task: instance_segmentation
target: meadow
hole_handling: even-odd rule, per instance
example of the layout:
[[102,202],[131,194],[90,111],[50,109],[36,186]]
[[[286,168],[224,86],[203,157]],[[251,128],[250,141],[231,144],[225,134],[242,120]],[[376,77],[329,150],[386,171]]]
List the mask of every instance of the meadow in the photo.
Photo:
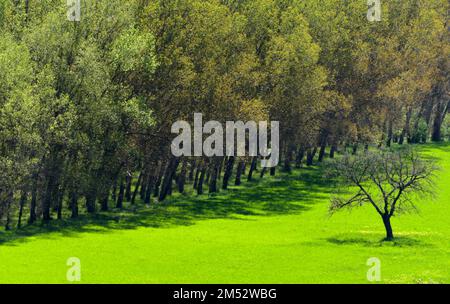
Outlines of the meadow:
[[366,275],[369,268],[366,263],[369,258],[375,257],[381,260],[381,283],[450,283],[450,172],[450,144],[420,145],[420,151],[426,157],[436,159],[441,168],[436,177],[436,197],[418,203],[420,213],[399,216],[392,219],[396,238],[394,242],[382,242],[385,232],[382,222],[371,206],[328,216],[330,196],[334,189],[333,183],[325,179],[321,167],[316,166],[253,181],[213,195],[176,194],[163,203],[154,203],[150,207],[125,205],[125,209],[90,216],[84,215],[75,220],[54,221],[47,225],[35,224],[18,231],[0,232],[0,283],[69,283],[66,278],[68,257],[78,257],[81,262],[81,283],[370,283]]

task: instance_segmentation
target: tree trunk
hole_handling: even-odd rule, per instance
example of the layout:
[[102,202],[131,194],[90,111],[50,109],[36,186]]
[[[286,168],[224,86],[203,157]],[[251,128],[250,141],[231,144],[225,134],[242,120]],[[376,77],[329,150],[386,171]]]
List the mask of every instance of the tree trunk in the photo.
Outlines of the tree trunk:
[[393,136],[393,124],[392,120],[389,120],[388,127],[388,132],[387,136],[386,145],[387,147],[391,147]]
[[337,145],[333,144],[331,147],[330,153],[329,156],[332,160],[335,156],[335,154],[337,150]]
[[223,179],[223,185],[222,187],[225,191],[228,187],[228,185],[230,178],[231,178],[234,165],[235,157],[231,156],[230,158],[229,156],[227,163],[226,161],[226,166]]
[[438,142],[442,141],[442,133],[441,128],[442,130],[442,124],[444,121],[446,114],[448,111],[450,105],[450,101],[444,105],[440,102],[438,105],[433,123],[432,139],[433,140],[431,141]]
[[270,170],[270,176],[275,176],[276,172],[276,167],[271,167]]
[[388,241],[392,241],[394,238],[393,232],[391,224],[390,217],[388,216],[383,216],[383,221],[386,231],[386,240]]
[[59,192],[57,196],[57,219],[60,220],[62,219],[62,215],[63,203],[65,191],[65,186],[63,185]]
[[35,175],[34,178],[35,178],[35,182],[34,182],[31,195],[30,210],[29,218],[28,222],[29,224],[33,224],[36,220],[37,217],[36,212],[37,194],[37,175]]
[[212,172],[210,177],[209,188],[209,193],[215,193],[218,191],[217,186],[217,182],[219,171],[219,167],[218,160],[216,160],[213,162],[213,166],[211,170]]
[[291,167],[291,163],[293,151],[293,149],[291,145],[287,145],[289,146],[287,147],[284,159],[283,171],[286,172],[290,173],[292,171]]
[[144,200],[146,194],[146,190],[148,177],[148,171],[146,169],[142,169],[144,170],[143,173],[141,184],[140,191],[139,190],[141,200]]
[[164,178],[162,182],[161,188],[160,190],[159,201],[161,201],[165,200],[166,196],[170,194],[171,193],[172,183],[173,179],[178,167],[180,161],[179,158],[172,158],[169,163],[165,173]]
[[158,171],[156,177],[155,183],[152,185],[154,186],[153,195],[155,197],[159,197],[160,193],[160,188],[162,181],[164,175],[166,170],[168,170],[165,160],[158,165]]
[[218,172],[217,179],[220,180],[221,178],[222,172],[224,165],[226,159],[223,157],[222,156],[219,160]]
[[95,203],[96,195],[92,192],[91,192],[86,195],[86,208],[88,213],[95,213],[96,209],[95,207]]
[[245,166],[245,162],[244,161],[240,161],[237,168],[236,176],[235,181],[235,185],[238,186],[241,184],[241,176],[243,172]]
[[116,205],[116,208],[120,209],[123,208],[123,204],[125,188],[125,185],[123,177],[121,177],[120,180],[119,192]]
[[405,124],[400,137],[399,144],[403,144],[405,140],[406,139],[409,144],[410,142],[410,124],[412,113],[412,108],[409,108],[407,112]]
[[324,144],[322,144],[320,148],[319,157],[318,156],[318,161],[321,162],[323,161],[325,155],[326,145]]
[[112,194],[112,200],[115,202],[117,199],[117,178],[116,176],[113,183]]
[[140,173],[134,189],[131,199],[131,204],[135,204],[135,202],[137,195],[139,191],[139,188],[142,182],[143,176],[143,172],[141,171]]
[[262,179],[267,171],[267,167],[263,167],[260,174],[260,178]]
[[23,209],[26,203],[27,199],[27,193],[26,191],[22,191],[22,192],[19,204],[19,210],[18,221],[17,226],[19,230],[21,227],[23,213]]
[[206,177],[204,182],[207,184],[209,183],[211,172],[211,168],[208,166],[206,173]]
[[303,159],[305,154],[305,150],[302,146],[301,149],[300,147],[297,153],[296,160],[296,168],[300,168],[302,164]]
[[198,181],[200,176],[202,165],[202,163],[201,163],[197,166],[196,170],[195,177],[193,185],[193,188],[196,189],[198,188]]
[[11,207],[13,200],[13,192],[10,192],[8,195],[6,203],[6,217],[5,230],[8,231],[12,229],[11,224]]
[[310,147],[307,151],[307,166],[312,166],[313,164],[314,157],[317,151],[317,148],[314,148],[312,151]]
[[206,170],[207,169],[205,165],[202,166],[202,167],[200,176],[198,181],[197,190],[197,194],[199,195],[203,194],[203,183],[205,178]]
[[108,211],[109,207],[108,205],[109,199],[109,195],[110,189],[107,189],[100,199],[101,211],[105,212]]
[[256,170],[258,158],[257,157],[253,157],[251,165],[249,169],[248,177],[247,179],[248,181],[252,181],[253,173]]
[[42,218],[44,222],[47,222],[51,220],[50,210],[51,206],[52,197],[54,182],[53,176],[49,176],[45,193],[42,205],[43,218]]
[[181,171],[177,181],[178,189],[179,193],[184,193],[184,187],[186,179],[187,169],[187,161],[188,160],[184,159],[182,165]]
[[71,194],[70,202],[71,212],[71,218],[75,218],[78,217],[78,195],[76,191],[77,190],[73,190]]
[[131,187],[133,178],[133,174],[131,172],[127,172],[126,179],[126,183],[125,198],[127,202],[130,202],[131,200]]
[[151,196],[153,189],[153,188],[155,181],[155,176],[157,176],[159,174],[158,169],[160,168],[158,168],[154,171],[156,171],[156,174],[148,174],[148,178],[146,182],[146,191],[144,199],[144,204],[149,205],[151,202]]
[[191,163],[189,174],[189,181],[193,182],[192,181],[194,180],[194,176],[196,167],[196,162],[194,159]]

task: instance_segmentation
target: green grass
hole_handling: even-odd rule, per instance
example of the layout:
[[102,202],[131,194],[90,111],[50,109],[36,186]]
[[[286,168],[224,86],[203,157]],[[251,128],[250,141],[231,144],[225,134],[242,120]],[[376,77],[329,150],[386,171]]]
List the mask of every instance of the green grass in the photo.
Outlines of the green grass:
[[164,204],[140,209],[134,214],[130,209],[91,217],[82,216],[78,221],[53,222],[50,227],[31,226],[18,233],[0,233],[0,283],[66,283],[66,259],[77,256],[81,261],[82,283],[368,283],[366,261],[373,256],[381,259],[382,283],[450,283],[450,144],[421,146],[423,154],[437,158],[442,169],[436,181],[438,196],[432,201],[419,202],[420,213],[398,217],[392,221],[397,238],[394,243],[382,242],[385,232],[379,217],[369,206],[349,212],[344,211],[330,218],[327,211],[332,184],[323,179],[319,168],[302,169],[289,175],[281,175],[250,183],[212,197],[204,196],[176,196]]

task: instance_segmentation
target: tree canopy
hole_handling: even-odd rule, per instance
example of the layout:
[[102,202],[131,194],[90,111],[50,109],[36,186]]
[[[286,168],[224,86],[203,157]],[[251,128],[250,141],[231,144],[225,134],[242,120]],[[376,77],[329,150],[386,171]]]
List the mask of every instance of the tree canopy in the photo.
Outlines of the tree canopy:
[[[123,207],[124,200],[135,204],[138,197],[148,205],[154,197],[162,201],[176,189],[183,193],[186,180],[191,181],[200,195],[206,182],[211,193],[218,191],[217,183],[221,180],[225,189],[233,175],[237,185],[248,168],[248,179],[252,179],[258,164],[256,157],[173,157],[170,152],[171,124],[179,120],[191,121],[194,113],[202,113],[205,120],[227,121],[270,120],[280,121],[283,169],[289,171],[292,163],[311,165],[315,159],[322,162],[329,146],[331,158],[337,151],[352,147],[354,153],[361,147],[445,140],[449,104],[448,0],[428,0],[383,1],[382,21],[368,22],[366,1],[316,0],[143,0],[118,1],[82,0],[80,23],[68,21],[65,1],[50,0],[0,1],[0,217],[6,229],[21,225],[26,212],[29,222],[63,217],[68,206],[71,217],[78,217],[82,203],[88,213]],[[262,168],[261,177],[267,172]]]

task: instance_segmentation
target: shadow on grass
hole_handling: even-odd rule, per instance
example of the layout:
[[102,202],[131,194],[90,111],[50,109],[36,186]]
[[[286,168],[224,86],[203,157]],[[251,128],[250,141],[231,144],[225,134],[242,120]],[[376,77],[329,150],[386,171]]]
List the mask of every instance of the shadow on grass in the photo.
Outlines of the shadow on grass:
[[231,186],[229,190],[215,194],[198,196],[189,192],[185,195],[177,194],[162,203],[153,203],[150,207],[142,204],[126,205],[124,209],[90,215],[84,214],[75,219],[54,220],[47,224],[43,223],[27,226],[22,229],[8,232],[0,232],[0,245],[6,245],[13,246],[19,243],[29,241],[30,237],[37,236],[46,238],[65,237],[78,237],[80,233],[108,233],[115,230],[136,229],[140,227],[163,228],[184,225],[193,225],[196,221],[212,219],[251,220],[250,216],[267,216],[297,214],[309,210],[312,205],[328,197],[328,189],[322,178],[320,169],[314,168],[306,168],[291,174],[281,174],[276,177],[269,177],[244,184],[238,187]]
[[419,240],[408,237],[400,236],[402,237],[396,237],[393,241],[388,241],[384,239],[378,239],[375,237],[346,236],[337,236],[335,237],[328,238],[325,240],[329,243],[337,245],[347,245],[351,246],[355,245],[365,247],[396,247],[400,248],[409,247],[418,247],[416,246],[424,247],[429,245]]

